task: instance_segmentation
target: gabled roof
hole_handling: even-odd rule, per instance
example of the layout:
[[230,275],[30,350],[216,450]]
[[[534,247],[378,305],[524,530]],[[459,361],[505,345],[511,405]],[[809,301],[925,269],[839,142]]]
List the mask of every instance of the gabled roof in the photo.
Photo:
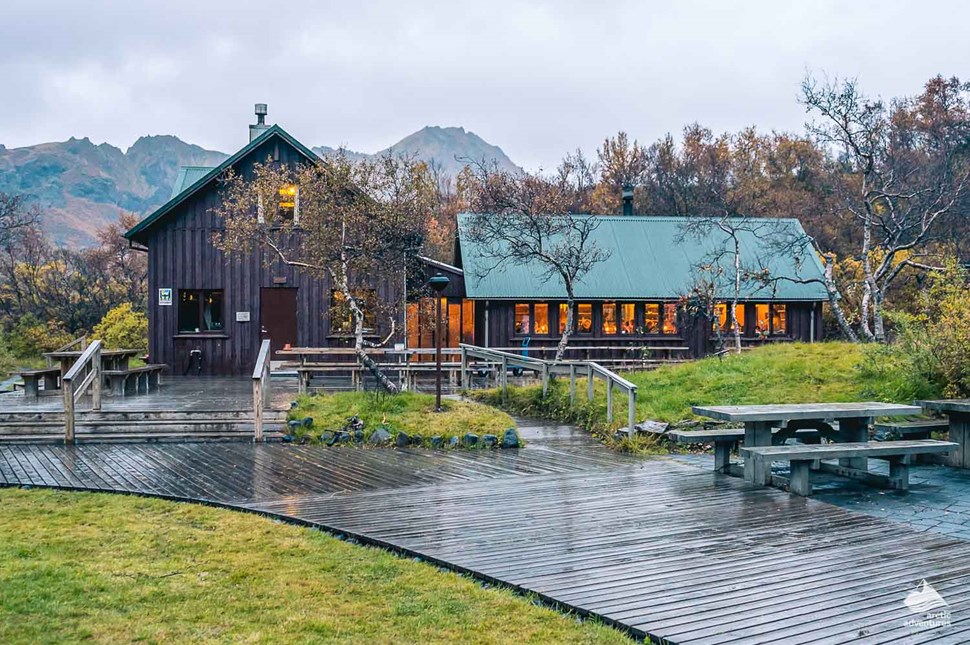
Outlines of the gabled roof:
[[174,184],[170,199],[174,198],[187,188],[206,175],[215,168],[212,166],[184,166],[179,169],[179,173]]
[[273,125],[255,139],[224,161],[218,167],[213,168],[177,193],[173,193],[172,198],[125,233],[126,239],[144,242],[144,233],[152,226],[182,203],[197,193],[212,181],[217,179],[224,171],[238,162],[264,143],[274,137],[279,137],[292,146],[309,160],[314,161],[320,160],[319,156],[313,152],[277,125]]
[[[683,232],[687,218],[668,217],[602,216],[590,239],[600,248],[610,250],[610,257],[597,264],[575,287],[576,297],[587,299],[674,299],[687,294],[697,281],[697,264],[708,262],[729,239],[725,233],[715,230],[701,238]],[[564,299],[566,295],[560,280],[543,276],[544,267],[538,263],[519,265],[507,263],[497,269],[487,270],[495,262],[482,257],[483,251],[468,235],[475,215],[464,213],[458,216],[459,251],[465,279],[466,297],[477,299]],[[739,234],[742,264],[750,268],[766,267],[774,278],[785,277],[795,280],[822,279],[823,271],[820,260],[810,249],[800,259],[793,253],[783,253],[767,248],[762,237],[752,231],[741,230]],[[752,282],[742,285],[741,298],[747,300],[823,301],[828,298],[822,284],[776,280],[771,287]],[[771,219],[755,220],[748,218],[745,222],[755,225],[762,223],[788,238],[807,239],[799,221],[795,219]],[[733,266],[731,257],[720,261],[724,269],[723,284],[718,284],[718,298],[729,299],[733,291]]]

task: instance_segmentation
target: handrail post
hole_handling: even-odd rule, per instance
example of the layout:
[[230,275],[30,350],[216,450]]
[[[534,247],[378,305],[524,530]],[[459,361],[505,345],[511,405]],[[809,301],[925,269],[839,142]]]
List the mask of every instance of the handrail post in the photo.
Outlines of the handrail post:
[[632,439],[635,435],[635,411],[637,395],[637,388],[630,388],[628,391],[628,436]]
[[271,343],[270,339],[264,339],[261,344],[252,378],[253,410],[254,434],[254,441],[258,443],[263,441],[264,410],[269,399],[269,383],[271,352]]
[[607,422],[612,424],[613,418],[613,390],[614,384],[612,378],[607,378],[606,382],[607,404]]
[[570,403],[573,404],[575,403],[576,395],[576,367],[575,363],[570,363]]
[[102,404],[102,378],[101,345],[99,342],[91,357],[91,368],[94,373],[94,378],[92,382],[92,410],[101,410]]
[[543,362],[542,367],[541,376],[542,374],[542,383],[543,397],[546,397],[548,394],[550,375],[550,367],[548,362]]
[[468,382],[468,352],[466,347],[463,344],[460,349],[461,354],[460,379],[460,386],[462,390],[470,389]]
[[74,395],[74,388],[73,379],[63,377],[62,382],[65,428],[65,444],[70,445],[75,444],[75,418]]
[[587,364],[587,401],[592,402],[594,398],[594,372],[591,364]]

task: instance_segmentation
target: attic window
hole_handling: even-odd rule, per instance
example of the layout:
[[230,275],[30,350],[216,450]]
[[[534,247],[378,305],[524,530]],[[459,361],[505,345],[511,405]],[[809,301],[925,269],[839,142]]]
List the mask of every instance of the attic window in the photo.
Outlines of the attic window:
[[285,184],[279,190],[279,204],[278,204],[280,219],[290,221],[298,221],[299,209],[299,194],[298,187],[294,184]]

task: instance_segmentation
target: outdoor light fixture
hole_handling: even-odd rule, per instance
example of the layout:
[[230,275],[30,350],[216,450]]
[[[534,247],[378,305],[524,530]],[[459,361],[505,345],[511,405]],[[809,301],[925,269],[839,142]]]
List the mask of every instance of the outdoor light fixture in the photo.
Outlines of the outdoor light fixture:
[[436,404],[435,408],[436,412],[442,412],[441,399],[441,385],[442,381],[441,368],[441,300],[440,293],[449,285],[450,279],[439,272],[429,279],[428,284],[435,293],[435,338],[436,360]]

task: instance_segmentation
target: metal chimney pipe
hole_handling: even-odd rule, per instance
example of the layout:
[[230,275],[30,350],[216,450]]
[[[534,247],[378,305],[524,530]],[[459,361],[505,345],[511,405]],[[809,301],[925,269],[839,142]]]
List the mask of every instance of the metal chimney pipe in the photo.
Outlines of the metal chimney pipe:
[[623,200],[622,212],[623,216],[630,216],[634,215],[633,208],[634,187],[628,183],[623,185],[622,192],[622,202]]
[[264,132],[269,129],[265,122],[265,118],[268,112],[267,104],[261,103],[257,103],[255,106],[255,114],[257,118],[257,123],[249,126],[250,138],[250,142],[251,142],[260,136]]

